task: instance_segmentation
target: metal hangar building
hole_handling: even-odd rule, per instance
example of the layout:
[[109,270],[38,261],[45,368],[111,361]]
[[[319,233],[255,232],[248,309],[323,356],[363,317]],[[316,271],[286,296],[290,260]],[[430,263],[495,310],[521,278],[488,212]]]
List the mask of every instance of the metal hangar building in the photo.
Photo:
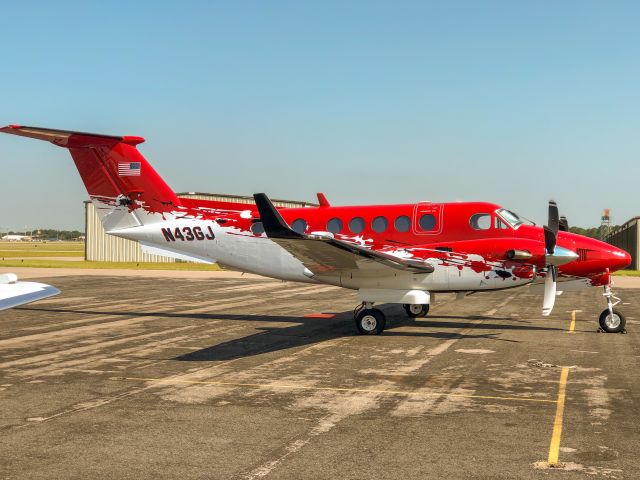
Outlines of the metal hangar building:
[[628,268],[634,270],[640,270],[640,262],[638,256],[640,249],[640,238],[638,234],[638,224],[640,220],[640,217],[635,217],[613,230],[606,236],[605,241],[619,248],[626,250],[632,256],[632,261]]

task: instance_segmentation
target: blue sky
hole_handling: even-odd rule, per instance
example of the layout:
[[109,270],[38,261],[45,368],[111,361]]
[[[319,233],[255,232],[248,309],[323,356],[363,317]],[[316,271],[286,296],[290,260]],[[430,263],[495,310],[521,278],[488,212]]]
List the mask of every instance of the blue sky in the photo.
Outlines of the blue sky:
[[[100,2],[39,2],[4,4],[0,24],[4,44],[0,80],[0,122],[106,133],[140,135],[148,140],[139,148],[175,191],[206,191],[249,195],[261,190],[275,197],[310,200],[321,190],[336,204],[399,203],[421,201],[487,200],[501,204],[543,223],[548,199],[554,197],[573,225],[595,226],[604,207],[612,208],[613,221],[619,224],[640,213],[640,61],[640,2],[561,1],[378,2],[374,1]],[[82,228],[86,193],[67,151],[42,142],[0,135],[0,198],[0,230],[29,227]]]

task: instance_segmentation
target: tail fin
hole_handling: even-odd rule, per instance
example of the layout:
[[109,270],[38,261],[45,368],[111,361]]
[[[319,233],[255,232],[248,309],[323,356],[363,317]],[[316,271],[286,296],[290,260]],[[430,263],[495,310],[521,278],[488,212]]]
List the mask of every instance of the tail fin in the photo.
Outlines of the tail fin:
[[142,137],[124,136],[114,136],[13,125],[0,128],[1,132],[48,141],[60,147],[68,148],[89,194],[97,210],[106,231],[110,231],[163,221],[164,214],[175,210],[181,203],[176,195],[138,151],[135,146],[145,141]]

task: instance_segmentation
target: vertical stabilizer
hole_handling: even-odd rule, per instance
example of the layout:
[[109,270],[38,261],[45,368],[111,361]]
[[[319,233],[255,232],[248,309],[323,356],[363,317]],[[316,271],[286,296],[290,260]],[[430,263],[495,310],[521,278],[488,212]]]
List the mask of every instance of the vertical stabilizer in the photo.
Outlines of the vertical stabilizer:
[[164,221],[166,213],[175,212],[181,201],[135,147],[144,141],[142,137],[124,136],[115,136],[12,125],[0,129],[1,132],[48,141],[69,150],[86,188],[106,231],[110,231]]

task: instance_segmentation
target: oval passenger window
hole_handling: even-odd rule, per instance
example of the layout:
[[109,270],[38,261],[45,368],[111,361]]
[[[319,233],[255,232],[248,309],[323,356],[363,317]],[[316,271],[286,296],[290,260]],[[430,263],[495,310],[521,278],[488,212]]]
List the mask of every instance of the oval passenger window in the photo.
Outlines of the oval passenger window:
[[335,233],[333,234],[338,233],[342,230],[343,226],[343,222],[338,218],[333,218],[328,221],[328,222],[326,227],[328,232]]
[[436,223],[436,218],[434,215],[430,214],[425,214],[420,217],[419,221],[419,225],[422,231],[430,231],[435,229]]
[[354,217],[356,218],[351,219],[349,223],[349,228],[351,232],[356,233],[360,233],[364,230],[365,224],[365,222],[363,218],[359,217]]
[[256,235],[260,235],[264,233],[265,231],[262,222],[257,222],[252,224],[251,229],[252,233],[254,233]]
[[385,231],[387,230],[388,222],[386,218],[382,216],[377,216],[372,222],[372,229],[376,232],[380,233]]
[[296,219],[291,225],[292,230],[293,230],[298,233],[302,234],[306,231],[307,227],[307,224],[305,220],[301,219]]
[[487,230],[491,228],[491,215],[484,213],[478,213],[480,214],[475,214],[470,217],[470,224],[473,229],[478,230]]
[[394,223],[394,226],[397,232],[406,232],[410,229],[411,223],[411,222],[408,216],[401,216],[397,217]]

